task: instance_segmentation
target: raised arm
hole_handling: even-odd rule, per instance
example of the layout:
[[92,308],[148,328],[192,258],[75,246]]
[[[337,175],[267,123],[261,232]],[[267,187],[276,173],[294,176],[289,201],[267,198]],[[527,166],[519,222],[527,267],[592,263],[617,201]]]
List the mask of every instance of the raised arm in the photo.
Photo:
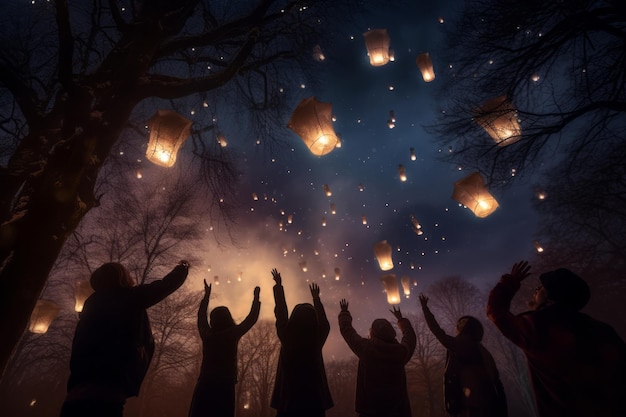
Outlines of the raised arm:
[[259,298],[260,291],[260,287],[256,286],[254,290],[254,294],[251,309],[248,315],[237,327],[239,331],[240,335],[247,333],[257,321],[259,316],[260,308],[261,304]]
[[455,339],[453,336],[448,336],[445,332],[439,325],[427,304],[428,304],[429,298],[425,295],[421,293],[419,296],[419,299],[422,309],[426,323],[430,330],[433,334],[439,341],[442,345],[448,349],[454,350],[456,346]]
[[407,350],[407,354],[405,358],[405,364],[411,359],[416,347],[417,341],[416,335],[412,325],[408,319],[403,317],[400,308],[394,305],[390,311],[394,316],[397,320],[398,326],[402,334],[402,339],[400,343],[405,346]]
[[312,282],[309,286],[313,300],[313,304],[315,309],[318,323],[318,333],[320,346],[323,346],[327,338],[330,331],[330,324],[326,315],[325,310],[321,301],[320,296],[320,290],[318,285]]
[[340,312],[338,316],[338,321],[341,335],[350,349],[359,357],[364,354],[364,352],[367,346],[367,339],[366,339],[359,335],[352,325],[352,316],[348,309],[348,303],[344,298],[340,302]]
[[211,285],[207,284],[206,280],[203,280],[204,284],[204,289],[205,293],[199,305],[197,317],[197,324],[199,332],[201,337],[210,329],[207,314],[209,302],[211,291]]
[[286,330],[288,319],[288,311],[284,293],[284,289],[282,285],[282,278],[279,272],[274,268],[272,271],[272,275],[275,282],[273,289],[275,302],[275,306],[274,310],[276,319],[276,326],[279,339],[282,339]]
[[138,301],[139,305],[143,308],[147,308],[161,301],[180,287],[185,281],[188,275],[189,263],[183,260],[179,262],[177,266],[168,274],[162,279],[147,284],[143,284],[132,288],[131,290]]

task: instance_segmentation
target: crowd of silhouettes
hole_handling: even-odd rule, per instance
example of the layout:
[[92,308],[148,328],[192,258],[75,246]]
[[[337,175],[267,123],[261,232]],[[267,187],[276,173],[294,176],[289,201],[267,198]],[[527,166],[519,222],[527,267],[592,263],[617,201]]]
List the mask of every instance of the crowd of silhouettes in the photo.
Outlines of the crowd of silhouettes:
[[[530,265],[524,261],[514,264],[510,273],[504,274],[490,293],[486,309],[487,316],[501,332],[525,353],[539,417],[626,417],[626,345],[611,326],[580,312],[591,297],[586,281],[565,268],[541,274],[539,286],[529,302],[530,311],[515,315],[510,312],[510,305],[523,280],[530,275]],[[94,292],[85,303],[73,339],[67,393],[60,417],[122,417],[127,398],[137,396],[154,352],[154,341],[146,310],[177,290],[187,279],[189,263],[182,261],[162,279],[148,284],[136,285],[126,269],[120,263],[105,263],[94,271],[90,279]],[[281,345],[270,404],[278,417],[324,417],[333,404],[326,375],[322,351],[331,327],[321,300],[319,285],[309,284],[312,302],[296,304],[289,315],[281,274],[273,268],[276,332]],[[412,325],[395,305],[390,311],[401,334],[400,341],[392,323],[383,317],[373,320],[367,337],[360,336],[353,326],[348,300],[342,299],[339,304],[338,324],[343,339],[358,359],[355,410],[360,417],[411,417],[411,410],[405,368],[416,348],[417,337]],[[439,325],[428,305],[429,297],[420,293],[419,300],[427,326],[447,352],[443,378],[445,411],[452,417],[504,417],[508,415],[506,395],[493,357],[482,344],[484,330],[480,320],[472,316],[458,317],[455,336],[448,335]],[[207,317],[211,286],[204,281],[204,294],[198,309],[197,325],[202,343],[202,363],[189,410],[189,417],[215,416],[231,417],[235,415],[235,386],[237,382],[237,352],[239,340],[257,323],[260,310],[260,287],[255,287],[250,313],[237,325],[226,306],[215,307]]]

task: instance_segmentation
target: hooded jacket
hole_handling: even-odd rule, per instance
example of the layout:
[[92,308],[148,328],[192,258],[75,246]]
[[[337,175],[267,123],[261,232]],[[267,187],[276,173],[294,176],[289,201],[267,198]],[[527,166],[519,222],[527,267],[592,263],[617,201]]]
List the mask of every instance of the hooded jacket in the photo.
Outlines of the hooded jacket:
[[352,315],[347,311],[341,311],[338,317],[340,331],[344,339],[350,348],[359,358],[357,378],[355,409],[359,413],[370,416],[401,417],[411,417],[411,411],[406,382],[405,366],[413,355],[416,345],[416,335],[408,319],[403,318],[398,321],[398,325],[403,337],[399,343],[396,338],[396,333],[390,322],[384,319],[376,319],[372,324],[370,339],[361,337],[352,326]]

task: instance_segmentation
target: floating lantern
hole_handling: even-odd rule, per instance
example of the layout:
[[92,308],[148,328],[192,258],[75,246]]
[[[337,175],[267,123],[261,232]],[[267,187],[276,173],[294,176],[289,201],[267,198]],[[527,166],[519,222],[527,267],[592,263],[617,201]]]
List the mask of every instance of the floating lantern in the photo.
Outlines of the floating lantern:
[[499,146],[504,146],[512,144],[520,139],[521,129],[517,117],[517,112],[514,106],[507,100],[506,96],[500,96],[487,101],[475,113],[475,120],[492,138]]
[[399,177],[402,182],[405,182],[407,179],[405,169],[401,163],[398,167],[398,171]]
[[31,314],[29,327],[29,331],[33,333],[40,334],[46,333],[50,325],[59,313],[60,309],[54,302],[45,300],[38,300]]
[[482,177],[479,172],[474,172],[468,176],[454,183],[454,188],[452,198],[468,208],[478,217],[482,218],[486,217],[495,211],[499,205],[495,198],[490,194],[486,188]]
[[322,217],[322,221],[321,225],[324,227],[326,227],[327,224],[326,219],[325,217]]
[[328,197],[332,196],[332,193],[328,185],[326,184],[324,184],[323,187],[324,190],[327,197],[328,195]]
[[218,275],[215,275],[214,278],[214,283],[217,285],[221,284],[220,283]]
[[428,52],[421,54],[417,56],[416,60],[416,64],[421,72],[423,80],[426,82],[432,82],[435,78],[435,74],[433,68],[433,64]]
[[373,29],[363,34],[371,66],[381,66],[387,64],[390,60],[390,53],[389,49],[390,45],[390,40],[386,29]]
[[415,149],[412,146],[410,149],[410,157],[411,161],[415,161],[416,159]]
[[386,271],[391,269],[394,267],[392,257],[392,247],[388,244],[386,240],[378,241],[374,246],[374,252],[378,262],[379,266],[382,271]]
[[82,312],[84,304],[86,300],[94,291],[90,284],[89,280],[80,280],[76,281],[75,290],[75,312]]
[[292,224],[293,222],[293,214],[289,214],[287,218],[287,222],[288,224]]
[[534,246],[535,248],[538,253],[542,253],[544,250],[540,243],[538,241],[534,241]]
[[313,49],[313,54],[312,52],[313,57],[316,61],[321,62],[325,60],[325,56],[320,46],[319,45],[315,45]]
[[252,198],[254,201],[258,201],[258,195],[256,193],[252,193]]
[[190,134],[192,122],[186,118],[175,112],[170,110],[157,110],[154,116],[148,121],[148,126],[150,130],[150,137],[146,153],[146,157],[152,162],[158,165],[166,167],[172,167],[175,163],[178,151]]
[[387,122],[388,127],[392,130],[395,126],[396,118],[393,110],[391,110],[390,113],[390,118]]
[[305,144],[314,155],[321,156],[330,152],[335,148],[339,141],[332,124],[331,115],[331,103],[318,102],[315,97],[310,97],[302,100],[294,111],[288,123],[288,127],[301,137]]
[[330,203],[330,210],[331,214],[335,215],[336,213],[336,207],[334,203]]
[[340,268],[336,267],[335,269],[334,267],[335,279],[336,280],[340,280],[340,276],[341,276],[340,272]]
[[308,270],[307,264],[306,261],[303,261],[299,263],[300,269],[301,267],[302,272],[307,272]]
[[367,219],[365,215],[362,215],[361,217],[361,221],[363,225],[367,225]]
[[383,284],[385,291],[387,295],[387,302],[392,305],[399,304],[400,302],[400,295],[398,286],[395,274],[388,274],[381,277],[380,279]]
[[364,191],[364,186],[362,184],[358,184],[358,189],[361,193],[362,192]]
[[538,200],[545,200],[547,197],[547,193],[545,190],[541,189],[537,189],[536,192],[536,196]]
[[403,289],[403,293],[407,299],[410,295],[411,291],[411,287],[410,278],[407,276],[402,276],[401,280],[401,284]]
[[225,137],[222,133],[219,133],[217,136],[217,140],[220,146],[222,147],[226,147],[228,144],[228,143]]

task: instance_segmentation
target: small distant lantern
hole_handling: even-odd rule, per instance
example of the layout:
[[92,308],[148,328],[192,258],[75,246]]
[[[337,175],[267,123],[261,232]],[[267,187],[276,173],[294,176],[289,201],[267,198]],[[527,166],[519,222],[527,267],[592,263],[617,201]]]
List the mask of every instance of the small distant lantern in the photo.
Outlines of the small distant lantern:
[[540,243],[538,241],[534,241],[534,246],[537,252],[538,253],[542,253],[544,250]]
[[382,284],[383,282],[384,289],[387,295],[387,302],[392,305],[400,304],[400,295],[398,286],[395,274],[388,274],[380,277]]
[[335,280],[340,280],[341,275],[340,272],[340,268],[336,267],[334,269],[335,276]]
[[536,192],[536,196],[538,200],[545,200],[547,197],[547,193],[545,190],[541,189],[537,189]]
[[219,277],[220,276],[216,275],[214,277],[214,282],[217,286],[218,285],[220,284]]
[[339,141],[333,126],[331,116],[331,103],[317,101],[315,97],[310,97],[302,100],[294,111],[288,123],[288,127],[296,133],[304,142],[313,155],[321,156],[330,152],[335,148]]
[[293,214],[289,214],[287,218],[287,222],[288,224],[292,224],[293,222]]
[[259,198],[258,197],[257,193],[252,193],[252,197],[254,201],[258,201]]
[[416,157],[415,150],[412,146],[410,149],[410,157],[411,161],[415,161],[417,159]]
[[421,54],[417,56],[416,60],[416,64],[420,71],[422,75],[423,80],[426,82],[432,82],[435,78],[435,74],[433,68],[433,64],[428,52]]
[[475,112],[475,120],[492,138],[498,146],[506,146],[518,141],[521,135],[521,129],[517,117],[517,112],[514,106],[508,101],[506,96],[500,96],[487,101]]
[[225,137],[222,133],[219,133],[217,136],[217,140],[220,146],[222,147],[226,147],[228,144],[228,143]]
[[364,191],[364,186],[360,183],[359,185],[358,183],[358,189],[361,193],[362,192]]
[[243,272],[239,272],[238,275],[237,279],[239,283],[240,282],[242,281],[242,278]]
[[157,110],[154,116],[148,122],[148,126],[150,130],[150,137],[146,153],[147,159],[156,164],[165,167],[172,167],[175,163],[178,151],[190,134],[192,122],[186,118],[175,112],[170,110]]
[[365,215],[362,215],[361,217],[361,221],[363,225],[367,225],[367,219]]
[[411,285],[410,278],[407,276],[402,276],[401,280],[401,284],[403,289],[403,293],[407,299],[410,295],[411,291]]
[[336,213],[336,207],[334,203],[330,203],[330,210],[331,214],[335,215]]
[[390,117],[388,121],[387,122],[388,127],[392,130],[395,126],[396,118],[393,110],[391,110],[390,113]]
[[387,64],[390,60],[390,39],[386,29],[373,29],[363,34],[371,66],[381,66]]
[[374,252],[378,262],[379,266],[382,271],[386,271],[391,269],[394,267],[392,257],[392,247],[388,244],[386,240],[378,241],[374,246]]
[[303,261],[299,263],[300,269],[301,267],[302,272],[307,272],[308,270],[307,264],[306,261]]
[[325,56],[320,46],[319,45],[315,45],[313,49],[313,54],[312,52],[313,57],[316,61],[321,62],[325,60]]
[[404,166],[401,163],[398,167],[398,172],[400,180],[403,182],[407,181],[407,178]]
[[45,300],[38,300],[31,314],[29,327],[29,331],[36,334],[42,334],[46,333],[49,327],[59,313],[60,309],[54,302]]
[[84,304],[86,300],[94,291],[90,284],[88,280],[81,279],[81,280],[76,281],[75,290],[75,312],[82,312]]
[[332,193],[328,185],[326,184],[324,184],[323,187],[324,190],[327,197],[328,195],[328,197],[332,196]]
[[326,219],[325,217],[322,217],[322,221],[321,225],[324,227],[326,227],[327,224]]
[[490,194],[486,188],[482,177],[479,172],[474,172],[468,176],[454,183],[454,188],[452,198],[468,208],[478,217],[482,218],[486,217],[495,211],[499,205],[495,198]]

